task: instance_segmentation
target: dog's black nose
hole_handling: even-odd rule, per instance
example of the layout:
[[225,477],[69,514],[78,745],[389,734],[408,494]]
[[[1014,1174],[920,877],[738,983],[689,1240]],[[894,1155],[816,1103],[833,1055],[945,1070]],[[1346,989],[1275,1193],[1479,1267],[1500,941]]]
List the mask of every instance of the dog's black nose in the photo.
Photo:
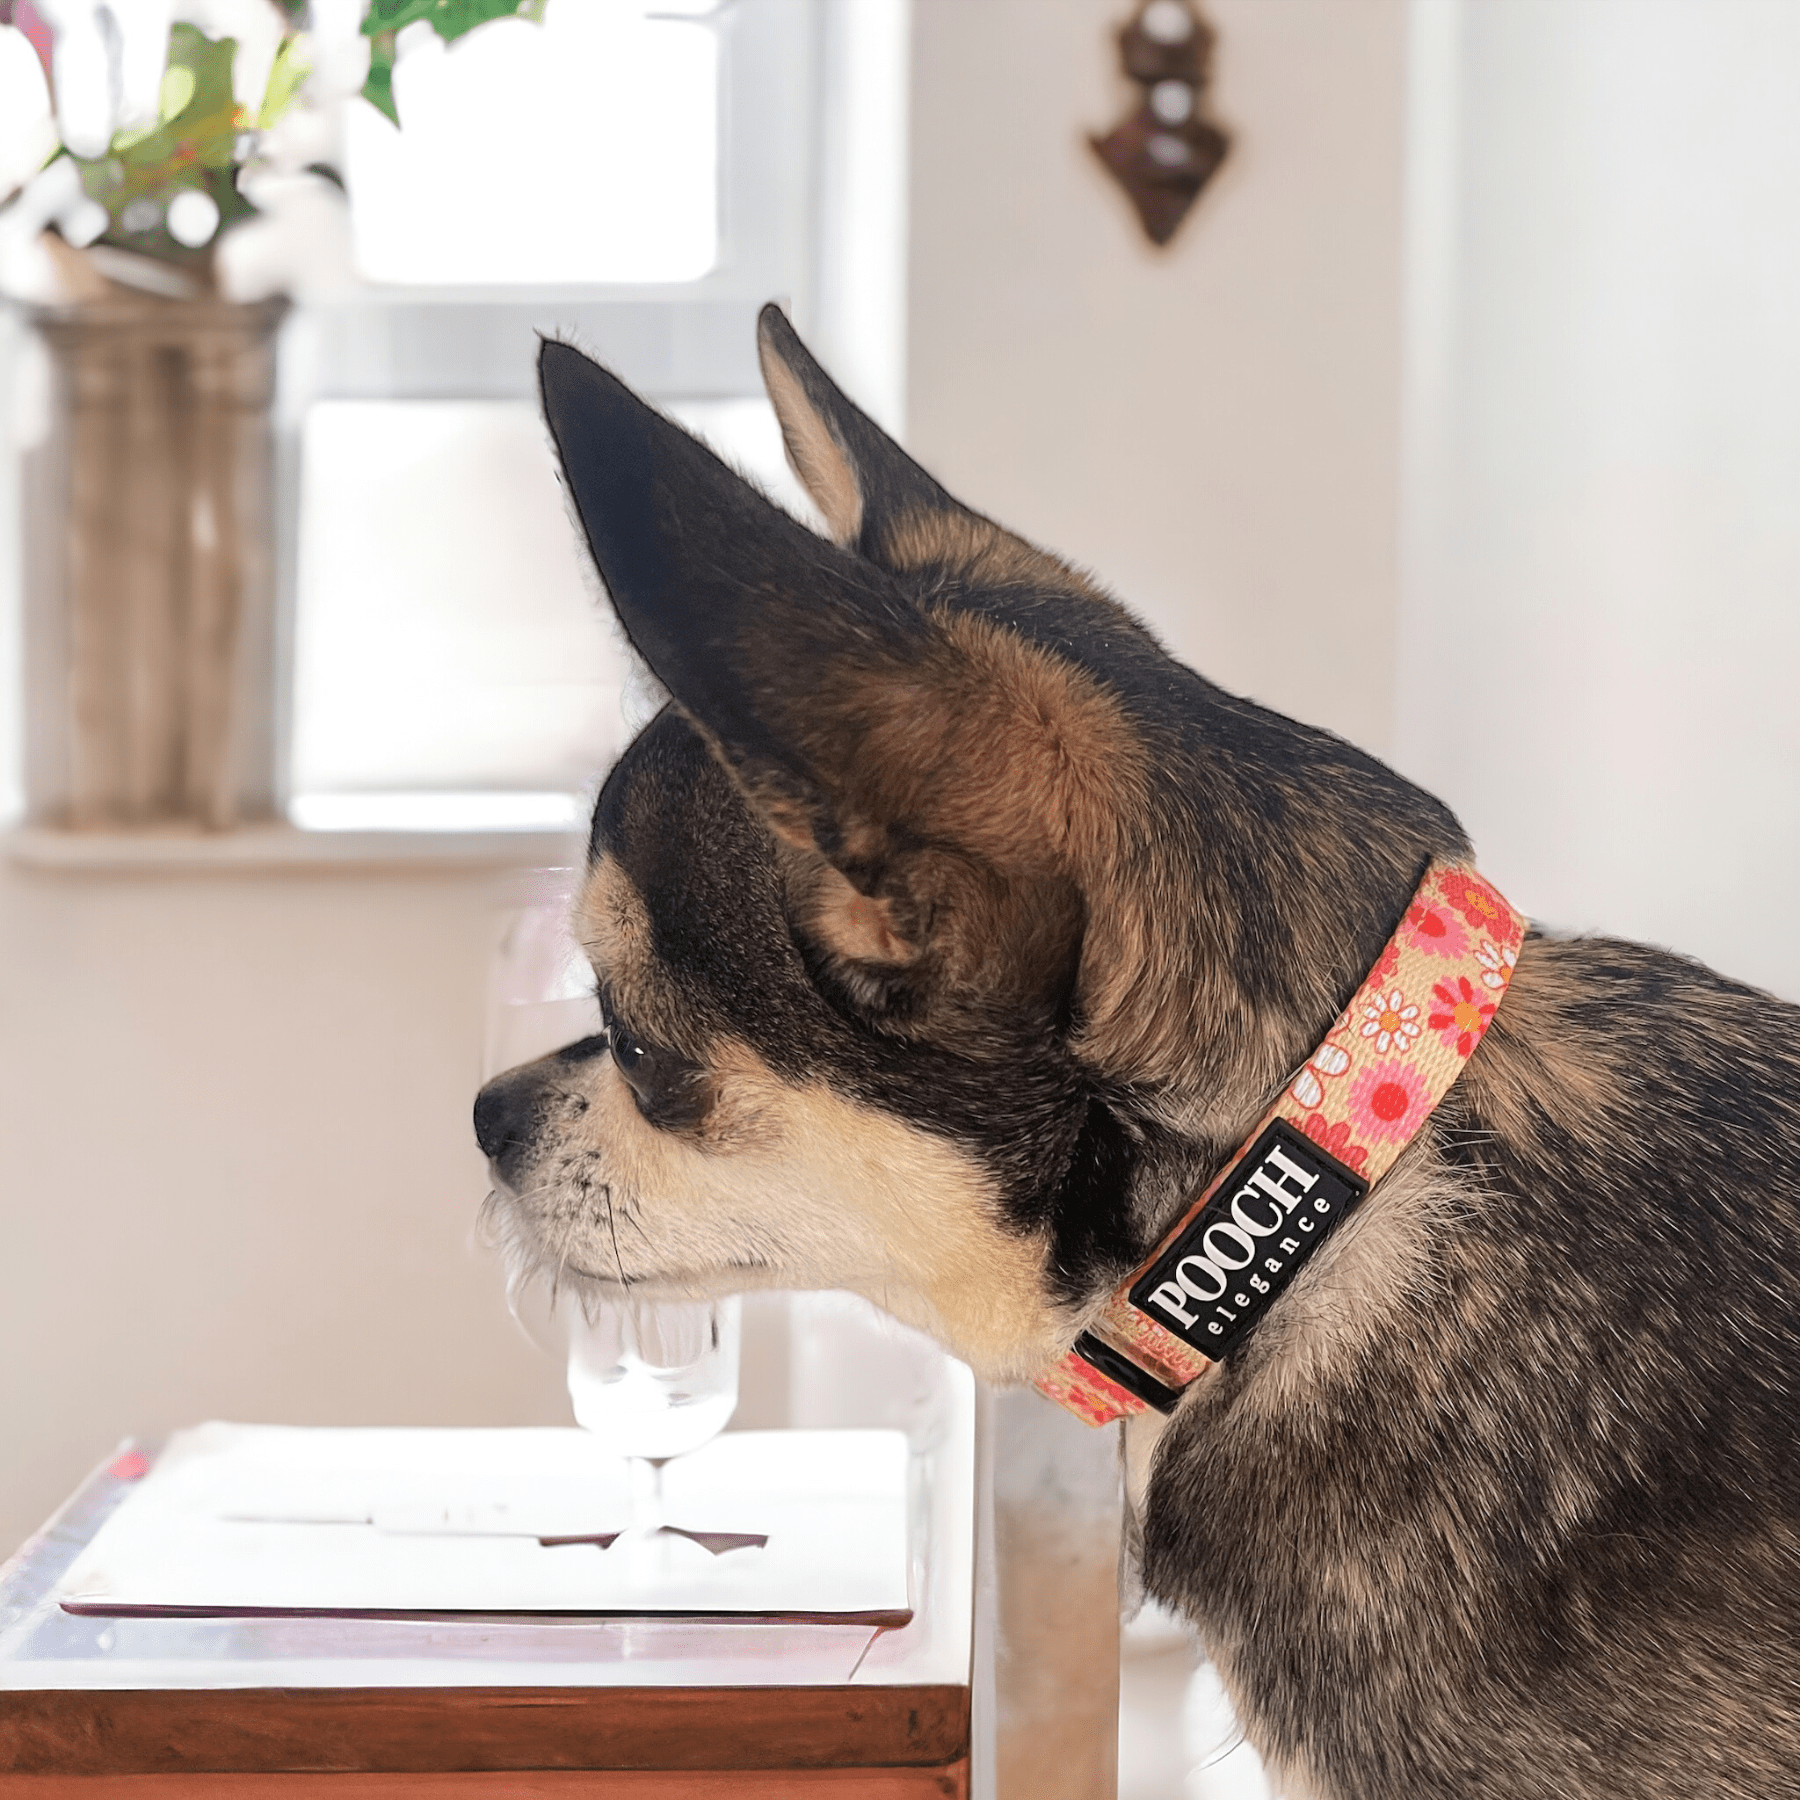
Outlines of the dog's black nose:
[[536,1085],[525,1070],[513,1070],[490,1081],[478,1092],[473,1111],[474,1132],[481,1150],[496,1165],[503,1178],[508,1178],[507,1163],[531,1141],[537,1116]]

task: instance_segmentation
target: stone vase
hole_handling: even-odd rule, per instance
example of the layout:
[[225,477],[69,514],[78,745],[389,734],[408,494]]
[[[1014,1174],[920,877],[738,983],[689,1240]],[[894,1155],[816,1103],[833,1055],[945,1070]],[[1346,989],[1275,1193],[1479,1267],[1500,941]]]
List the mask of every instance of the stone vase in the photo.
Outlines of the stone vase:
[[34,312],[30,321],[48,350],[54,387],[50,433],[27,473],[26,657],[28,810],[35,823],[81,831],[136,829],[221,830],[272,814],[274,806],[273,401],[276,335],[287,304],[121,297]]

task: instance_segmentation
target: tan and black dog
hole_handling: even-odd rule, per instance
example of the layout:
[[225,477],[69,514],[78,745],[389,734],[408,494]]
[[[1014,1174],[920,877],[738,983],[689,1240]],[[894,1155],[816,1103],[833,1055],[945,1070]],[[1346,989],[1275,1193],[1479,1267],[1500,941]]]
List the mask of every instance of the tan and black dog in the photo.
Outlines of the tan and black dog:
[[[628,636],[674,698],[612,770],[596,809],[578,927],[599,979],[607,1032],[497,1079],[476,1104],[503,1225],[517,1255],[653,1294],[717,1294],[757,1286],[854,1288],[1001,1381],[1025,1379],[1061,1353],[1228,1157],[1368,973],[1430,861],[1468,855],[1451,812],[1370,756],[1209,685],[1082,575],[954,501],[837,391],[773,308],[762,319],[763,366],[791,457],[835,540],[812,535],[576,350],[543,346],[543,402],[581,525]],[[1775,1800],[1800,1790],[1800,1011],[1655,948],[1531,934],[1494,1025],[1425,1129],[1241,1346],[1185,1394],[1157,1444],[1142,1517],[1146,1584],[1195,1623],[1283,1791],[1324,1800],[1523,1800],[1523,1796]]]

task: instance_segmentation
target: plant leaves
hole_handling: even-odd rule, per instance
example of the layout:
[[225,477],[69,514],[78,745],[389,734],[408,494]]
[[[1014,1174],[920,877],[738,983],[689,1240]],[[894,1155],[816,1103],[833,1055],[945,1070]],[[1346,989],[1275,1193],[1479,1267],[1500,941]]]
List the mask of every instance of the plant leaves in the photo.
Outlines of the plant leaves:
[[[226,230],[257,211],[237,187],[237,169],[191,166],[159,184],[135,183],[94,195],[107,205],[111,223],[98,242],[202,273],[210,270],[213,251]],[[197,248],[181,245],[166,229],[167,202],[186,187],[207,193],[220,208],[220,223],[210,242]],[[142,198],[155,202],[156,220],[148,229],[127,229],[124,216],[129,201]]]
[[372,36],[369,73],[360,93],[398,128],[399,119],[392,93],[392,77],[395,54],[395,41],[393,33],[385,32]]
[[396,34],[406,26],[420,22],[429,23],[440,38],[450,43],[482,24],[502,18],[523,17],[541,23],[545,0],[370,0],[360,31],[372,39],[370,70],[361,94],[398,127],[400,123],[392,92]]
[[303,35],[295,33],[284,37],[271,67],[257,119],[258,129],[268,130],[284,115],[311,69],[310,48]]
[[172,26],[168,62],[161,89],[162,115],[150,131],[118,135],[111,145],[112,156],[132,166],[148,169],[170,164],[182,169],[196,162],[209,167],[229,167],[235,160],[237,134],[244,125],[232,88],[232,71],[237,45],[235,39],[212,40],[186,22]]
[[192,100],[196,86],[196,79],[192,69],[180,63],[170,62],[165,69],[159,91],[158,124],[171,121],[180,116]]
[[[238,188],[240,137],[250,123],[231,90],[236,44],[234,39],[213,40],[185,21],[171,28],[168,62],[161,90],[161,118],[147,131],[118,133],[104,157],[76,161],[86,193],[106,207],[110,223],[99,242],[184,267],[207,269],[218,234],[256,210]],[[184,188],[208,193],[221,211],[218,232],[206,246],[181,246],[166,230],[166,214],[169,201]]]
[[364,35],[373,37],[383,33],[396,33],[409,24],[422,21],[431,24],[436,33],[448,43],[487,21],[529,12],[533,17],[541,13],[541,5],[529,0],[369,0],[368,11],[361,29]]

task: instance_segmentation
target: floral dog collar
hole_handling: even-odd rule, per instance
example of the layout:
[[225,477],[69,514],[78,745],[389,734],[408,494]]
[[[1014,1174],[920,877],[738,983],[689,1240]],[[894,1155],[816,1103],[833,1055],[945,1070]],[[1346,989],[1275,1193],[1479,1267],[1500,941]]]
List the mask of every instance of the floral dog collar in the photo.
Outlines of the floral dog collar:
[[1242,1341],[1326,1236],[1386,1172],[1450,1088],[1488,1027],[1515,968],[1527,923],[1496,891],[1469,868],[1433,863],[1384,951],[1348,1006],[1223,1172],[1203,1191],[1153,1253],[1114,1293],[1093,1327],[1035,1381],[1042,1392],[1094,1426],[1148,1410],[1171,1411],[1185,1388]]

